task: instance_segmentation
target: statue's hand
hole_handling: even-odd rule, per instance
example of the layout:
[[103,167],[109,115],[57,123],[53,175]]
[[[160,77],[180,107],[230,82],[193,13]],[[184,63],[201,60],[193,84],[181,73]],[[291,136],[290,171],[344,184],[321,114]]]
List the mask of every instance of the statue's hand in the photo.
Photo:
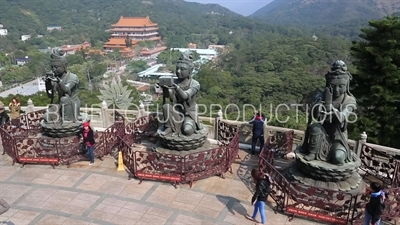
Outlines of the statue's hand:
[[167,89],[176,89],[177,87],[177,86],[175,83],[173,86],[169,86],[165,85],[163,87]]
[[54,82],[60,83],[59,82],[59,78],[57,77],[47,77],[47,80]]

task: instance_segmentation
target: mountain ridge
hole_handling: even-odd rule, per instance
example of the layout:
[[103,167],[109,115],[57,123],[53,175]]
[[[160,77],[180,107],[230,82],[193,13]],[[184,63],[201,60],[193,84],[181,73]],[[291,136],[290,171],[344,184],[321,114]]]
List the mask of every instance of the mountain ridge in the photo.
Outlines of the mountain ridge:
[[[360,0],[354,1],[332,0],[274,0],[248,17],[270,23],[276,24],[308,26],[320,27],[323,26],[336,25],[344,23],[348,23],[354,20],[361,21],[366,21],[383,17],[400,11],[400,1],[396,0]],[[361,24],[354,22],[354,25]]]

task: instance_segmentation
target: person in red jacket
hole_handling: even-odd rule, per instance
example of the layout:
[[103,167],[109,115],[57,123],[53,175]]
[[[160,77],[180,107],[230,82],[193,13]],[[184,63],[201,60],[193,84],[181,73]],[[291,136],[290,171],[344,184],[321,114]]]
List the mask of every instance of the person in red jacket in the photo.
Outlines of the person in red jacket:
[[94,153],[95,145],[94,132],[92,128],[90,126],[89,122],[85,122],[83,125],[83,129],[80,130],[77,135],[80,139],[82,139],[85,144],[87,148],[87,153],[86,153],[89,157],[90,161],[89,165],[93,165],[94,163]]

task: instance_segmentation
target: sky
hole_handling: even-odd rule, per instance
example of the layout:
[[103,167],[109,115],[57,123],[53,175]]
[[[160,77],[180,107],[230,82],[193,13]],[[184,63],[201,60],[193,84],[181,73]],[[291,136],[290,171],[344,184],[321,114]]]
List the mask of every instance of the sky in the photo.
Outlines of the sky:
[[245,16],[251,15],[253,13],[257,10],[263,7],[272,1],[273,0],[187,0],[185,1],[193,2],[204,3],[202,4],[211,3],[218,4],[227,8],[237,13],[241,14]]

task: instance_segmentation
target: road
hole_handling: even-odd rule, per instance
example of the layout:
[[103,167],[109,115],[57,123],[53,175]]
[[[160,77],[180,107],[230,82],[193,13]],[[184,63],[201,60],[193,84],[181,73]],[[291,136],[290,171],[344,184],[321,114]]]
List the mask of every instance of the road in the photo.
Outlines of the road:
[[38,82],[35,78],[35,80],[25,83],[21,85],[5,91],[0,93],[0,97],[4,98],[9,96],[10,95],[14,95],[18,94],[28,96],[26,95],[31,95],[36,93],[39,92]]

